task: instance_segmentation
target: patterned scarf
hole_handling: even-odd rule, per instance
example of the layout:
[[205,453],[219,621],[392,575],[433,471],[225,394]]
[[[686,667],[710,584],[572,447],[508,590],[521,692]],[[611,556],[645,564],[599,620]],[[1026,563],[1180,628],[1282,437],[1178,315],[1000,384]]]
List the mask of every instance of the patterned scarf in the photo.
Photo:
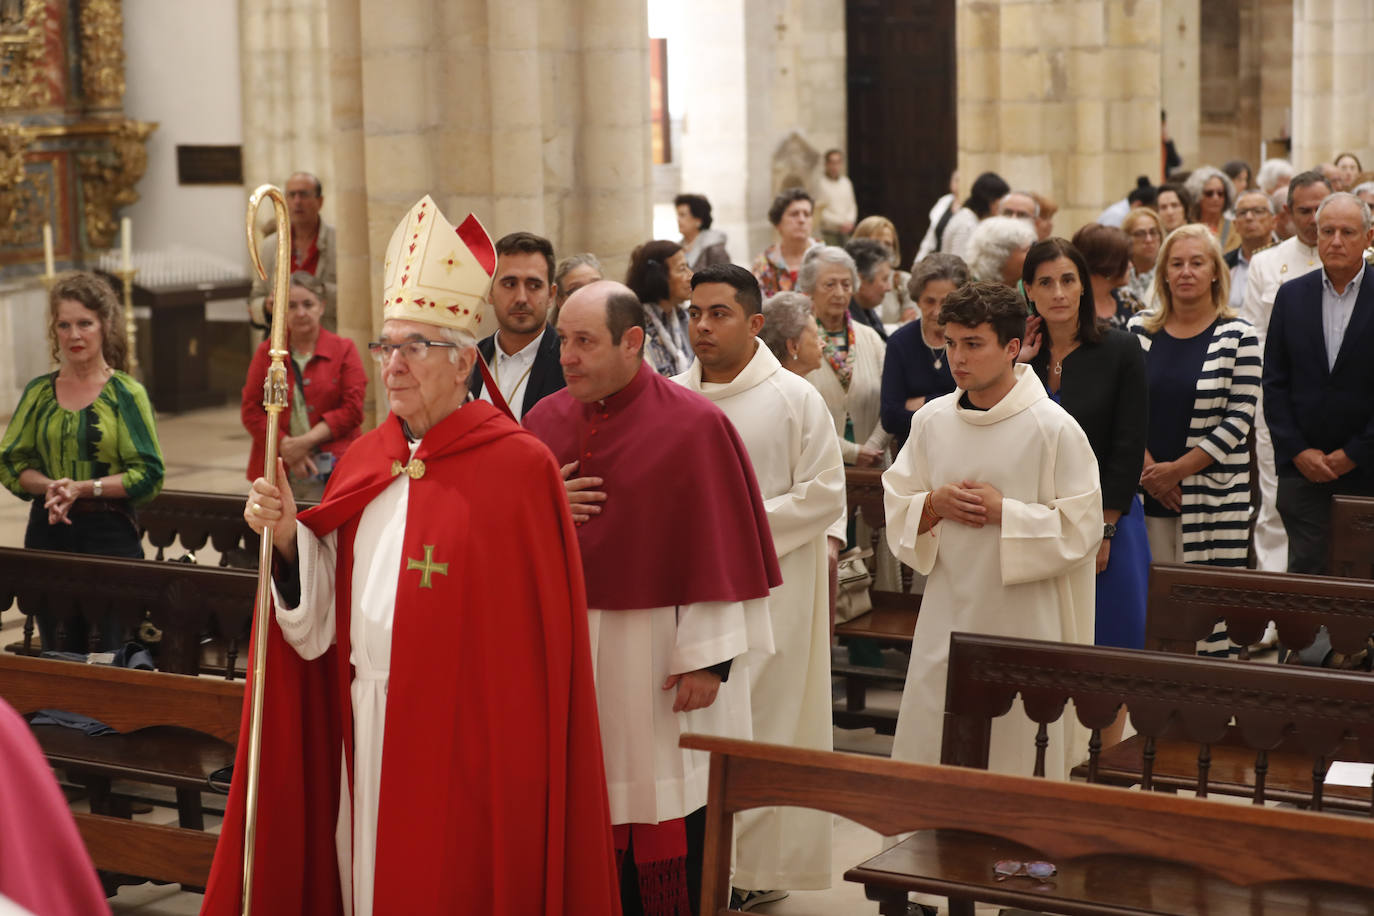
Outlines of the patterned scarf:
[[855,338],[850,315],[847,308],[844,314],[846,345],[843,349],[835,344],[835,336],[822,326],[823,344],[823,354],[838,378],[843,389],[847,392],[851,383],[853,371],[853,355],[855,347]]

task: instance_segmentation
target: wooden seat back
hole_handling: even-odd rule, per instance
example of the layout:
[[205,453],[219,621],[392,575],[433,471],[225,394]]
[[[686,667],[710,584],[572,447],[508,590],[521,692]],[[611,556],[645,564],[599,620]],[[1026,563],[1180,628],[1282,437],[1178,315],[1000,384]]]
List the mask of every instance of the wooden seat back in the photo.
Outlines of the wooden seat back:
[[[1020,697],[1022,713],[1038,724],[1035,776],[1043,776],[1048,726],[1066,715],[1092,731],[1086,775],[1090,782],[1099,779],[1100,731],[1111,725],[1123,704],[1139,737],[1138,780],[1146,790],[1153,788],[1156,753],[1164,741],[1180,741],[1197,748],[1195,782],[1199,796],[1208,794],[1213,746],[1241,746],[1243,755],[1254,760],[1254,785],[1247,790],[1257,805],[1270,797],[1304,802],[1316,809],[1323,807],[1325,774],[1332,759],[1374,762],[1374,694],[1367,675],[1272,665],[1246,664],[1192,656],[957,633],[951,639],[941,763],[980,768],[988,766],[993,719],[1009,714]],[[1266,790],[1270,755],[1299,756],[1310,775],[1310,790],[1297,799]],[[1355,796],[1364,811],[1374,810],[1374,787],[1366,787]],[[1291,771],[1283,784],[1291,785]]]
[[[882,469],[845,466],[847,510],[850,518],[861,517],[870,530],[870,542],[867,546],[874,551],[875,560],[868,563],[871,571],[879,551],[888,550],[881,543],[882,532],[886,526]],[[900,575],[901,591],[896,593],[885,593],[899,596],[904,599],[914,599],[919,605],[919,596],[909,595],[914,571],[902,564]]]
[[[1184,864],[1238,886],[1287,881],[1320,881],[1374,889],[1374,873],[1366,866],[1374,850],[1374,833],[1365,821],[1297,811],[1210,803],[1200,800],[1074,783],[1053,782],[943,766],[923,766],[867,756],[809,750],[687,734],[681,746],[711,752],[701,914],[724,916],[729,890],[734,813],[778,804],[828,811],[888,835],[919,829],[950,828],[1022,843],[1056,859],[1113,854]],[[1070,912],[1111,912],[1083,907]]]
[[[233,745],[237,742],[244,694],[244,683],[0,654],[0,695],[23,715],[49,707],[91,716],[124,733],[159,726],[173,726],[210,736]],[[197,830],[139,822],[99,814],[75,813],[76,824],[97,869],[203,888],[207,880],[215,849],[216,835]],[[148,760],[148,769],[157,770],[157,760]],[[90,738],[95,751],[101,738]]]
[[[178,544],[187,554],[201,550],[209,543],[219,555],[219,565],[256,569],[260,540],[243,518],[245,496],[241,494],[216,494],[164,489],[156,498],[138,509],[137,516],[144,538],[155,551],[155,560],[167,559],[166,551]],[[297,510],[308,508],[315,503],[301,502]]]
[[1226,620],[1228,637],[1241,647],[1259,642],[1269,621],[1275,622],[1280,643],[1290,650],[1299,651],[1312,643],[1322,625],[1327,628],[1335,651],[1351,655],[1364,649],[1374,626],[1374,581],[1189,565],[1153,564],[1150,570],[1145,639],[1145,648],[1166,652],[1193,654],[1196,643],[1211,633],[1218,618]]
[[[28,617],[24,625],[24,654],[32,652],[33,614],[50,613],[61,618],[79,616],[92,623],[95,634],[106,615],[114,615],[126,633],[135,633],[146,620],[162,631],[156,654],[160,670],[189,675],[199,674],[201,638],[209,633],[231,641],[230,656],[236,656],[239,643],[246,646],[256,595],[256,573],[245,570],[0,547],[0,612],[15,606]],[[235,660],[231,657],[227,669],[232,673]]]
[[1330,550],[1330,572],[1334,576],[1368,579],[1374,579],[1374,498],[1338,495],[1332,498]]

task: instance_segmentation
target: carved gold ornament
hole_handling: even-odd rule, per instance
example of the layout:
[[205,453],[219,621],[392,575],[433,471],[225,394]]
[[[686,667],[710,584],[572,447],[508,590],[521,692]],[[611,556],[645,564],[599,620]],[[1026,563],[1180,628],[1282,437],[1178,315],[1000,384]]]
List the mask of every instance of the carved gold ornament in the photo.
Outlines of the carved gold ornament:
[[118,0],[82,0],[80,12],[80,24],[82,88],[87,107],[120,109],[125,89],[122,10]]
[[125,119],[114,129],[108,151],[78,155],[79,174],[83,189],[85,226],[88,245],[96,250],[112,247],[117,230],[116,209],[132,204],[139,199],[133,185],[143,176],[147,166],[146,140],[156,124]]
[[[44,78],[45,28],[48,4],[42,0],[11,1],[0,3],[0,109],[18,109],[40,107],[50,103],[49,82]],[[122,44],[122,33],[118,38]]]

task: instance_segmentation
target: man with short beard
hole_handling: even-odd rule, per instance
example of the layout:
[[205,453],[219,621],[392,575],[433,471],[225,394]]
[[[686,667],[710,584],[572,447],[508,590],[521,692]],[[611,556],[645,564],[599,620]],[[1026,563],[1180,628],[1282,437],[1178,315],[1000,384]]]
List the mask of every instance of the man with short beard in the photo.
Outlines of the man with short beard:
[[[557,291],[554,281],[555,260],[553,247],[548,240],[528,232],[515,232],[502,237],[496,244],[497,262],[488,299],[495,313],[499,330],[477,343],[480,357],[487,365],[500,395],[516,422],[541,399],[566,386],[559,360],[559,346],[556,332],[547,322],[549,309]],[[496,403],[480,372],[474,372],[469,383],[474,398]]]

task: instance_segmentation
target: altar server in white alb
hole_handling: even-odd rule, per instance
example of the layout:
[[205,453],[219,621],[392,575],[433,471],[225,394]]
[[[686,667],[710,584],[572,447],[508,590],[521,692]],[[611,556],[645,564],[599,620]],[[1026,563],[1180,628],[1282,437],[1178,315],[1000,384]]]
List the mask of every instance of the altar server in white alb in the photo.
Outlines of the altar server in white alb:
[[[1094,633],[1094,560],[1105,528],[1097,465],[1088,439],[1076,422],[1052,400],[1029,366],[1016,364],[1028,316],[1023,300],[1010,288],[978,282],[950,293],[940,312],[956,391],[930,402],[914,416],[910,439],[883,478],[889,541],[899,559],[928,576],[894,741],[893,758],[935,764],[940,758],[950,633],[968,632],[1092,645]],[[989,768],[998,772],[1031,776],[1035,758],[1035,723],[1018,713],[995,720]],[[1066,778],[1082,729],[1065,730],[1063,717],[1051,727],[1045,773],[1052,778]]]
[[[757,338],[764,323],[760,285],[751,272],[734,264],[705,267],[693,276],[689,318],[690,338],[696,357],[689,371],[672,379],[716,403],[742,436],[758,481],[781,572],[783,584],[771,590],[769,607],[776,654],[751,660],[748,667],[754,740],[824,750],[833,749],[830,667],[829,562],[843,544],[845,519],[845,473],[831,417],[818,391],[801,376],[783,368],[772,351]],[[823,812],[797,808],[772,808],[741,813],[737,818],[736,904],[749,907],[784,897],[788,889],[825,889],[831,885],[831,816]]]

